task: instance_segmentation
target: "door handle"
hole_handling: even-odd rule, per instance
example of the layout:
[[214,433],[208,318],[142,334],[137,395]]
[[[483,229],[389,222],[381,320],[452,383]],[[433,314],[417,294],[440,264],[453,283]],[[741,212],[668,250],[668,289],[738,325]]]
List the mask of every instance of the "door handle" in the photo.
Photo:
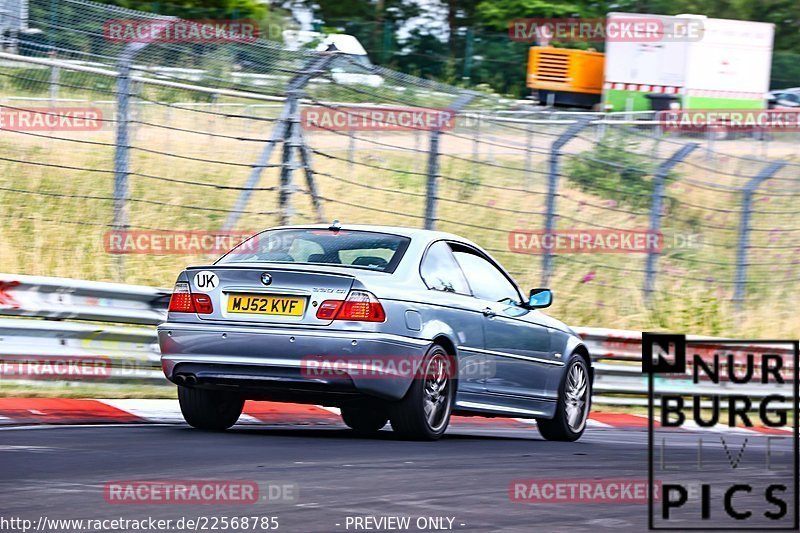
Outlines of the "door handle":
[[487,307],[482,310],[482,314],[486,317],[488,318],[492,318],[496,316],[496,314],[491,308]]

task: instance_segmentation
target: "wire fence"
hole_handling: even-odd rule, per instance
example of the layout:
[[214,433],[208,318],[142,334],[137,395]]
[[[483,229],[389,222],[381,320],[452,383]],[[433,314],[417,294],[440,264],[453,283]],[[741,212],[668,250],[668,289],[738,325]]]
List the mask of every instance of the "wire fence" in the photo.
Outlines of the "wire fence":
[[[107,38],[108,21],[168,21],[172,19],[79,0],[32,0],[25,29],[6,41],[0,56],[0,105],[6,124],[0,130],[0,271],[168,286],[184,265],[208,262],[244,236],[277,224],[330,221],[427,227],[465,235],[489,250],[525,288],[547,284],[557,291],[553,314],[571,323],[637,329],[672,329],[719,335],[783,335],[796,333],[798,323],[792,304],[800,285],[800,248],[798,139],[794,133],[668,133],[652,113],[598,114],[515,108],[500,98],[372,66],[352,56],[304,49],[292,51],[268,41],[118,43]],[[82,127],[42,126],[35,118],[58,117],[78,110],[93,117]],[[446,124],[399,126],[388,121],[400,111],[447,118]],[[372,111],[370,127],[311,121],[310,116],[362,119],[366,110]],[[657,234],[658,245],[620,249],[612,242]],[[593,240],[590,247],[569,248],[576,241],[546,241],[555,234]],[[8,125],[25,117],[31,124]]]

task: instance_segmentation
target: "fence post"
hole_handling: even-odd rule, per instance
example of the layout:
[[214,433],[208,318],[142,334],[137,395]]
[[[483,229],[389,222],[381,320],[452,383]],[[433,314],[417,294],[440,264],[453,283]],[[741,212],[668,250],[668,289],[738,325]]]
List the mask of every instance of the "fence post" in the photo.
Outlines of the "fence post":
[[[438,164],[439,148],[439,143],[441,128],[437,127],[431,129],[427,173],[426,199],[424,228],[430,230],[435,229],[437,217],[438,191],[438,176],[439,168]],[[464,91],[457,97],[449,107],[449,109],[452,113],[452,121],[455,122],[458,113],[476,97],[478,93]]]
[[712,160],[712,154],[714,150],[714,146],[715,136],[717,133],[717,129],[712,125],[708,125],[706,132],[706,146],[705,155],[707,160]]
[[306,181],[309,188],[309,192],[316,217],[318,223],[324,223],[324,214],[319,193],[313,173],[313,169],[310,152],[308,148],[302,140],[299,147],[301,163],[305,171]]
[[[50,75],[50,86],[49,90],[50,106],[54,108],[56,104],[59,97],[60,69],[59,65],[52,65]],[[54,57],[55,54],[51,53],[51,57]]]
[[420,157],[417,157],[417,154],[420,153],[420,129],[415,129],[413,134],[414,136],[414,141],[413,154],[412,158],[414,162],[414,165],[413,169],[415,172],[419,172],[420,166]]
[[268,140],[251,171],[243,191],[242,191],[233,208],[229,213],[223,226],[223,230],[231,230],[236,224],[247,204],[253,191],[259,183],[263,169],[267,167],[273,150],[277,143],[286,136],[287,120],[289,111],[288,107],[284,107],[274,127]]
[[[660,233],[661,221],[661,216],[666,178],[673,167],[683,160],[698,147],[699,143],[688,143],[680,148],[658,167],[653,176],[653,191],[652,195],[649,225],[649,235]],[[660,250],[648,248],[645,270],[644,291],[645,302],[649,302],[653,293],[656,274],[656,266]]]
[[354,175],[354,165],[355,151],[356,141],[353,129],[348,127],[348,172],[351,177]]
[[[129,122],[131,87],[131,67],[135,56],[146,47],[147,43],[137,43],[129,43],[121,54],[117,63],[118,70],[117,87],[117,122],[114,165],[114,176],[113,227],[115,231],[126,231],[128,226],[127,207],[129,163]],[[116,276],[119,281],[124,280],[124,255],[119,253],[116,257]]]
[[734,297],[733,299],[737,310],[741,310],[745,296],[745,290],[748,250],[749,246],[750,220],[752,209],[752,196],[761,184],[772,176],[787,163],[783,161],[775,161],[765,168],[756,176],[751,179],[742,189],[742,210],[738,240]]
[[[590,124],[592,117],[581,117],[573,123],[552,143],[549,161],[548,188],[546,202],[545,231],[542,239],[548,239],[553,232],[555,224],[556,196],[557,192],[559,172],[559,161],[561,154],[561,148],[576,135]],[[545,245],[542,263],[542,286],[547,287],[552,271],[552,251]]]
[[484,113],[483,111],[478,111],[478,118],[473,131],[472,154],[472,158],[471,171],[473,176],[473,180],[477,183],[480,182],[481,177],[480,150],[480,138],[481,126],[484,119],[483,117]]
[[288,114],[283,147],[280,178],[278,209],[280,225],[290,225],[292,216],[291,197],[294,192],[294,184],[292,179],[295,168],[294,150],[299,146],[298,131],[299,125],[298,104],[298,96],[296,91],[292,90],[287,95]]
[[526,123],[526,146],[525,169],[525,190],[531,190],[533,180],[532,173],[532,156],[533,148],[532,144],[533,140],[533,131],[531,123]]
[[[253,191],[258,185],[263,169],[267,167],[273,150],[278,142],[287,142],[294,130],[290,125],[293,110],[297,114],[297,100],[302,93],[302,89],[310,79],[325,69],[333,57],[340,54],[333,52],[316,54],[287,85],[287,99],[280,116],[273,129],[271,135],[252,170],[245,186],[223,225],[223,230],[230,230],[235,226],[250,200]],[[284,190],[282,185],[279,195],[279,204],[283,198]],[[284,176],[282,170],[281,177],[281,186],[285,177],[290,180],[290,176]],[[284,217],[283,210],[279,216]]]
[[435,228],[437,204],[438,184],[438,164],[439,142],[440,130],[437,128],[431,130],[430,137],[429,154],[427,170],[426,202],[425,217],[425,229],[431,230]]

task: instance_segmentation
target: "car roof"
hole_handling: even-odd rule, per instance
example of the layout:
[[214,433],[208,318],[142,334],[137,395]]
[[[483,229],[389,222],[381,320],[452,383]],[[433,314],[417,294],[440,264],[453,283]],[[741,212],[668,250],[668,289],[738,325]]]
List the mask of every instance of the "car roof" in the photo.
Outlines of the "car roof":
[[[341,230],[365,231],[369,231],[392,234],[425,241],[446,240],[461,242],[475,246],[470,240],[451,233],[419,228],[413,228],[398,226],[372,225],[348,224],[341,224]],[[292,225],[269,228],[270,230],[285,229],[329,229],[332,224],[312,224],[310,225]]]

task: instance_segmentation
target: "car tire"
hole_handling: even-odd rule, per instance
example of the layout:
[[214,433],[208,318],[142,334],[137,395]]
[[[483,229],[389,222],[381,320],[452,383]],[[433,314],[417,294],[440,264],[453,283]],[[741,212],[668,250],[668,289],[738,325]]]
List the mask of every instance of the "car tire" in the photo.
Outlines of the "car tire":
[[579,439],[585,430],[591,403],[592,384],[590,370],[584,358],[574,353],[569,360],[559,388],[559,394],[555,416],[551,419],[537,419],[537,427],[542,437],[548,440],[559,441],[575,441]]
[[457,383],[454,377],[457,373],[454,359],[441,345],[433,345],[425,355],[410,387],[404,398],[390,406],[390,420],[394,432],[402,438],[414,440],[437,440],[443,435],[448,426],[454,402]]
[[358,434],[367,435],[374,434],[384,427],[388,421],[389,417],[384,410],[366,407],[341,407],[341,415],[344,423]]
[[193,427],[198,429],[216,431],[222,431],[234,425],[242,413],[244,401],[238,394],[222,391],[207,390],[178,386],[178,397],[181,411],[186,422]]

